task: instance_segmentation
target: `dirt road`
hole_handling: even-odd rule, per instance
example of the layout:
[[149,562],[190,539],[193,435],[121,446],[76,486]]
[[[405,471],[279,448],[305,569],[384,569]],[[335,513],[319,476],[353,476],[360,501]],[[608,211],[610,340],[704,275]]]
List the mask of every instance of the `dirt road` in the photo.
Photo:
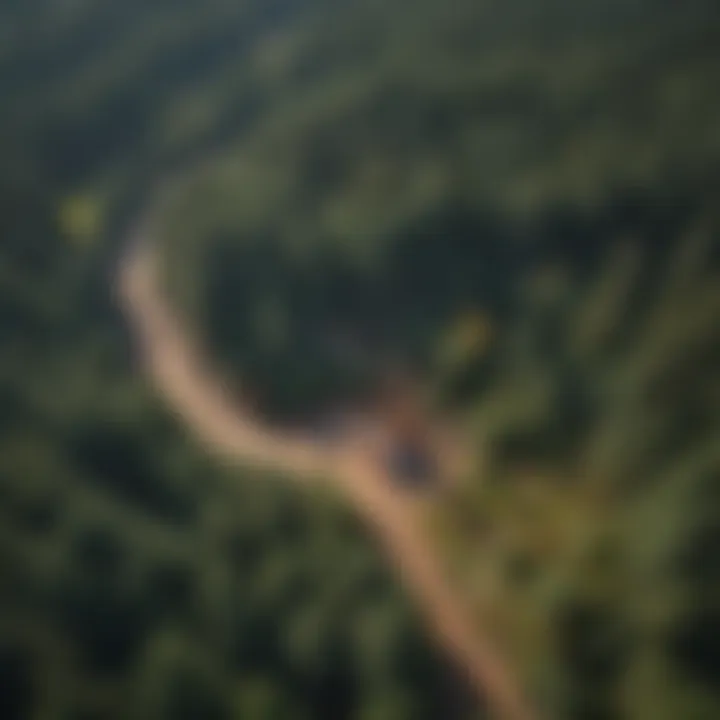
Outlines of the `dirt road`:
[[366,443],[350,439],[336,446],[325,446],[306,437],[266,427],[249,409],[233,404],[211,366],[164,297],[159,280],[159,252],[151,241],[149,224],[136,230],[118,267],[115,290],[117,300],[135,340],[142,369],[163,400],[202,444],[224,461],[267,467],[287,471],[288,477],[306,482],[321,481],[337,483],[381,539],[388,555],[425,616],[427,624],[448,653],[468,675],[470,681],[500,720],[530,720],[535,718],[501,656],[452,591],[434,551],[421,526],[420,508],[414,498],[396,489]]

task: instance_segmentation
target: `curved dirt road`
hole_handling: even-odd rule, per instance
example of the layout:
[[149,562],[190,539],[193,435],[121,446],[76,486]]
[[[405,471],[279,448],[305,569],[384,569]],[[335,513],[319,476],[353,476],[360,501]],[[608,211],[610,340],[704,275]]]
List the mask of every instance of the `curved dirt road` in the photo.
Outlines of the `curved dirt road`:
[[249,409],[233,405],[210,366],[165,299],[159,280],[159,252],[151,241],[150,225],[146,224],[131,237],[117,271],[115,297],[134,336],[141,368],[162,398],[198,440],[222,460],[287,471],[288,476],[303,481],[329,481],[341,486],[357,510],[374,528],[396,568],[423,613],[427,623],[445,649],[467,673],[474,687],[497,717],[506,720],[531,720],[536,717],[527,705],[513,677],[488,638],[484,637],[448,584],[438,559],[422,530],[418,504],[395,487],[364,442],[344,442],[334,447],[322,445],[304,437],[266,427]]

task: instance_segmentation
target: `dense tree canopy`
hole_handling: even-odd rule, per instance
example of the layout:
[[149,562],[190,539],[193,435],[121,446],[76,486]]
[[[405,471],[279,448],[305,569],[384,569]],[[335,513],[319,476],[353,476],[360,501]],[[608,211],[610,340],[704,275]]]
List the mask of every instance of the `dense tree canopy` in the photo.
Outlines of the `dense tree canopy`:
[[0,7],[0,711],[6,718],[310,718],[380,720],[469,717],[475,710],[460,679],[441,660],[367,534],[335,498],[299,493],[281,479],[249,468],[223,469],[192,443],[137,373],[131,343],[111,298],[112,269],[142,206],[171,180],[183,181],[156,221],[169,296],[230,378],[250,385],[268,412],[303,415],[366,394],[394,361],[408,364],[443,408],[453,408],[477,441],[476,466],[456,493],[438,503],[431,528],[462,593],[502,632],[535,698],[553,718],[714,719],[720,711],[718,625],[719,358],[720,14],[714,0],[455,0],[236,0],[5,0]]

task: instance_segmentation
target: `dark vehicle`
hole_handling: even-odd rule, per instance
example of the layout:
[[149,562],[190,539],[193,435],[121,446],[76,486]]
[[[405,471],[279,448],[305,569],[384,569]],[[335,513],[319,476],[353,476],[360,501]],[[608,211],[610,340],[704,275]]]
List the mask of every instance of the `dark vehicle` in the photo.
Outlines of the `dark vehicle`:
[[394,481],[399,485],[410,488],[425,488],[430,486],[436,481],[438,473],[437,461],[433,454],[425,446],[412,442],[400,442],[394,444],[387,454],[385,460],[386,467]]
[[435,483],[439,474],[439,463],[433,447],[431,427],[428,418],[427,408],[423,405],[421,389],[405,374],[400,373],[389,380],[380,400],[381,415],[386,419],[386,428],[389,433],[389,444],[384,452],[383,463],[393,482],[406,488],[423,489]]

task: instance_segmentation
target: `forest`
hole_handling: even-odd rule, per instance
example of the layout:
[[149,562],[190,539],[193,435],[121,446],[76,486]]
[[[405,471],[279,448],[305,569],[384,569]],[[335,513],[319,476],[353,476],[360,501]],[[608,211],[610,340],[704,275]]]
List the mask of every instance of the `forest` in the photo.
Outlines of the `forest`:
[[179,179],[155,229],[164,258],[163,287],[233,385],[249,385],[268,417],[296,419],[365,397],[397,363],[411,370],[435,409],[454,415],[473,439],[473,465],[459,486],[437,500],[426,527],[459,594],[502,636],[518,673],[544,718],[563,720],[712,720],[720,716],[720,10],[715,0],[454,0],[173,0],[5,0],[0,6],[0,692],[0,715],[7,719],[86,720],[103,718],[402,720],[490,717],[432,637],[373,534],[335,493],[306,492],[275,472],[222,465],[186,431],[141,373],[124,319],[113,301],[114,269],[148,196]]

